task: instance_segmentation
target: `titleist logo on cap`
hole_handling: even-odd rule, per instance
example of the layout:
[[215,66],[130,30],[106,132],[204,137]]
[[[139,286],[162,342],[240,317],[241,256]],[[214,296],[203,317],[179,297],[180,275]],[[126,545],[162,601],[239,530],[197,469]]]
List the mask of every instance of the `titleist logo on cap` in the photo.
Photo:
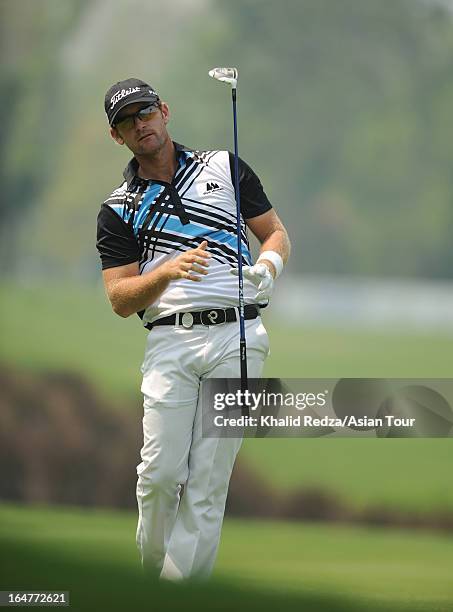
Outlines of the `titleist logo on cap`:
[[111,104],[110,109],[113,109],[117,102],[127,96],[133,93],[140,91],[140,87],[136,87],[134,88],[122,89],[114,94],[111,99]]
[[[111,103],[110,110],[113,109],[117,102],[126,97],[132,94],[140,91],[140,87],[133,87],[135,88],[122,89],[114,94],[112,97],[110,101]],[[148,92],[152,95],[157,95],[155,91],[149,88]]]

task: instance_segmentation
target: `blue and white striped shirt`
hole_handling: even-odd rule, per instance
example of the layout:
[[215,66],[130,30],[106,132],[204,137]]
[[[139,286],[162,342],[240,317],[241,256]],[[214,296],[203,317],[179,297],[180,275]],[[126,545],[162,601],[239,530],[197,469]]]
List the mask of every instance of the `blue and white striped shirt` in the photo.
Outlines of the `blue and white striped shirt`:
[[[238,305],[237,277],[230,274],[230,269],[237,266],[236,206],[234,183],[234,157],[229,151],[197,151],[175,143],[178,165],[172,183],[137,177],[138,163],[134,157],[124,171],[124,181],[104,202],[98,215],[97,242],[103,269],[138,262],[140,275],[149,272],[182,252],[197,247],[206,239],[211,257],[209,271],[200,284],[183,279],[173,280],[157,301],[139,314],[143,319],[144,324],[176,312],[209,308],[224,308]],[[243,160],[239,160],[239,168],[241,211],[241,232],[243,265],[252,265],[245,220],[262,214],[272,208],[257,176]],[[246,303],[254,303],[255,287],[244,278],[244,295]]]

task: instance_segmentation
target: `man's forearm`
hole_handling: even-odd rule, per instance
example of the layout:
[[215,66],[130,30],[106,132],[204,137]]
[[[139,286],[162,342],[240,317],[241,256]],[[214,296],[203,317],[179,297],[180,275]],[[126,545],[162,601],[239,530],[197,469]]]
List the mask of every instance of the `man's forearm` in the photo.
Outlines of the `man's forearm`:
[[109,295],[112,306],[115,313],[123,317],[127,317],[146,308],[158,299],[168,286],[170,279],[163,266],[159,266],[157,269],[145,274],[112,280],[109,290]]
[[138,262],[115,268],[103,270],[104,284],[114,312],[120,316],[127,317],[134,313],[144,310],[158,299],[167,288],[172,280],[185,279],[190,282],[200,282],[208,272],[210,255],[207,251],[208,242],[204,239],[198,247],[183,252],[178,256],[168,260],[152,271],[141,275],[137,274],[138,270]]
[[[288,260],[291,246],[288,235],[285,229],[278,229],[270,233],[263,242],[260,249],[260,253],[264,253],[266,251],[276,251],[281,257],[285,265]],[[265,259],[260,260],[266,263],[270,269],[273,276],[275,277],[275,268],[273,264]]]

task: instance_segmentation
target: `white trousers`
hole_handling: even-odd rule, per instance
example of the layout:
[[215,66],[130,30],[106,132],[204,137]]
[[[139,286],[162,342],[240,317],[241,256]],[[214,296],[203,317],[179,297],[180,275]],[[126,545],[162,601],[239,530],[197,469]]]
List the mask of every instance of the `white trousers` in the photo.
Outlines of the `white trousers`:
[[[156,326],[148,335],[144,361],[142,365],[143,380],[141,388],[144,398],[142,462],[137,466],[137,501],[139,514],[136,539],[143,569],[160,573],[161,578],[180,579],[193,576],[206,577],[211,573],[217,553],[230,476],[242,440],[229,438],[202,438],[201,433],[201,410],[198,402],[200,381],[206,378],[240,378],[239,345],[239,323],[235,322],[216,326],[195,325],[192,329],[170,326]],[[260,317],[245,322],[246,328],[248,373],[250,378],[260,378],[265,358],[269,352],[268,337]]]

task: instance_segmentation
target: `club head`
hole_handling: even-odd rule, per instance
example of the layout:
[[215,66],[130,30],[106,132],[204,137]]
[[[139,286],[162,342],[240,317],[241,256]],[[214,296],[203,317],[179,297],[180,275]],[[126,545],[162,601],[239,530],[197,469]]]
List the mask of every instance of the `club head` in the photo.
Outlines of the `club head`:
[[209,71],[209,76],[217,80],[231,84],[232,88],[237,88],[238,72],[237,68],[231,67],[217,67]]

